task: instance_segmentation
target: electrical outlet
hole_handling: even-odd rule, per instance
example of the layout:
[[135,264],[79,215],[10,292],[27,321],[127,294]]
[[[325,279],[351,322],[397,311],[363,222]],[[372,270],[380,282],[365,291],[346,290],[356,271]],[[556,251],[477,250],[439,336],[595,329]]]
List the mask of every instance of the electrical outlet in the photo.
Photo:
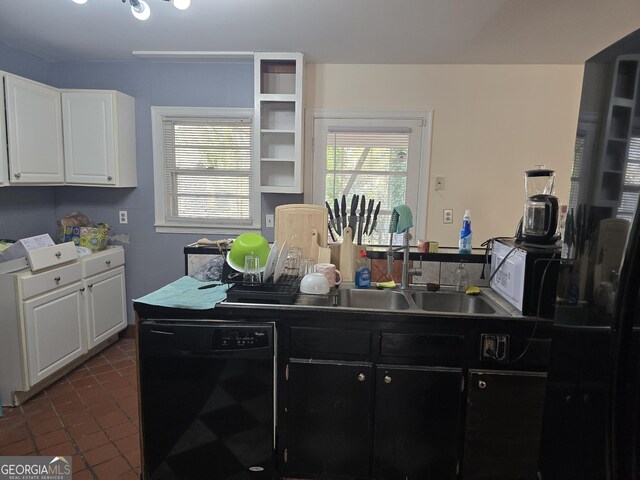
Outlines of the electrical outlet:
[[501,363],[508,363],[509,359],[509,347],[510,339],[509,335],[501,334],[481,334],[481,344],[480,359],[481,361],[492,360]]
[[274,215],[272,214],[266,214],[265,217],[265,226],[268,228],[273,228],[274,226]]
[[127,224],[128,222],[128,212],[123,210],[121,211],[119,211],[119,223],[122,224]]
[[445,189],[445,177],[443,176],[436,176],[435,186],[435,190],[438,191],[446,190]]
[[453,210],[451,209],[444,209],[443,212],[443,223],[445,224],[449,224],[453,223]]

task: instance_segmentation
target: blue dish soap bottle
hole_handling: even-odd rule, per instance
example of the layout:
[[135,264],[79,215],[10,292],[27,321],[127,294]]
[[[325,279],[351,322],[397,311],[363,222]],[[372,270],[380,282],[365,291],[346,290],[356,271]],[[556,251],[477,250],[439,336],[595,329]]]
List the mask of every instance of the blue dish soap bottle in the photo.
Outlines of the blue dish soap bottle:
[[371,282],[371,273],[369,263],[365,250],[361,250],[360,257],[357,262],[355,276],[355,284],[356,288],[370,288]]
[[472,254],[472,241],[471,220],[470,218],[471,214],[471,210],[465,210],[463,221],[462,228],[460,232],[459,245],[459,254]]

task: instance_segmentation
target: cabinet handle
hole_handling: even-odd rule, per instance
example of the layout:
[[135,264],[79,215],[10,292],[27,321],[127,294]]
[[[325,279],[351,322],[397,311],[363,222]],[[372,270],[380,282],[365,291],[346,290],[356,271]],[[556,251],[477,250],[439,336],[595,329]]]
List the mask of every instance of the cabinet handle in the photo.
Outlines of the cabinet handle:
[[111,181],[113,177],[111,176],[109,176],[107,177],[108,181]]
[[590,399],[590,396],[588,394],[584,394],[583,398],[583,402],[586,403],[588,403]]
[[54,279],[54,280],[56,283],[60,282],[61,278],[60,276],[56,276]]
[[59,259],[61,256],[61,252],[57,252],[53,255],[55,255],[55,257]]
[[363,372],[362,374],[362,372],[358,374],[357,379],[357,380],[361,382],[365,381],[366,377]]
[[92,284],[91,284],[87,286],[89,287],[87,288],[92,289],[94,285]]
[[83,287],[79,289],[80,292],[84,292],[85,290],[85,288]]
[[485,389],[487,385],[485,381],[483,380],[479,380],[478,383],[479,388],[481,389]]
[[571,395],[567,395],[565,398],[565,403],[570,404],[572,400],[572,396]]
[[17,179],[21,178],[21,173],[16,173],[15,172],[14,177]]
[[384,381],[386,384],[390,384],[392,380],[392,379],[389,375],[385,375],[384,380]]
[[111,263],[111,261],[110,260],[106,260],[105,262],[108,267]]

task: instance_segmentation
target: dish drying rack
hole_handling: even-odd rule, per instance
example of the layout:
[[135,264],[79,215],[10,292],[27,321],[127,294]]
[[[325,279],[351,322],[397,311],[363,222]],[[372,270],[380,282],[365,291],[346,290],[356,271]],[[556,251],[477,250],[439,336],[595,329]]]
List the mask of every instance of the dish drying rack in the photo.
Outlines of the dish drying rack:
[[[248,303],[291,304],[296,303],[294,302],[299,291],[300,279],[298,275],[282,275],[275,284],[271,279],[264,283],[257,284],[254,286],[247,286],[243,284],[242,279],[241,273],[236,279],[227,279],[226,283],[232,284],[227,293],[227,302]],[[224,276],[223,271],[223,278],[229,278]]]

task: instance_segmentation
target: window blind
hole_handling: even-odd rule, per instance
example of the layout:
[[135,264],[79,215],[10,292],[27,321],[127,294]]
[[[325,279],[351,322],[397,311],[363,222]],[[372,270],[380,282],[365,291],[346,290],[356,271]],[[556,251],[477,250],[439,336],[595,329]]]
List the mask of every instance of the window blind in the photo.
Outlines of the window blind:
[[625,172],[623,190],[621,202],[618,208],[617,217],[633,221],[640,195],[640,137],[631,137],[629,143],[629,149]]
[[406,203],[408,171],[409,137],[411,130],[406,128],[396,130],[382,129],[348,129],[343,128],[328,130],[326,141],[327,148],[326,159],[325,198],[332,205],[332,200],[344,194],[348,197],[347,207],[353,194],[364,195],[368,199],[382,202],[378,220],[379,229],[371,237],[363,239],[368,243],[383,244],[389,243],[389,235],[386,231],[389,223],[391,209],[393,205]]
[[163,117],[163,128],[165,164],[164,185],[165,189],[166,219],[170,221],[196,220],[204,224],[220,224],[239,225],[252,224],[253,217],[251,197],[252,175],[252,130],[251,119],[231,119],[221,118],[191,119]]

